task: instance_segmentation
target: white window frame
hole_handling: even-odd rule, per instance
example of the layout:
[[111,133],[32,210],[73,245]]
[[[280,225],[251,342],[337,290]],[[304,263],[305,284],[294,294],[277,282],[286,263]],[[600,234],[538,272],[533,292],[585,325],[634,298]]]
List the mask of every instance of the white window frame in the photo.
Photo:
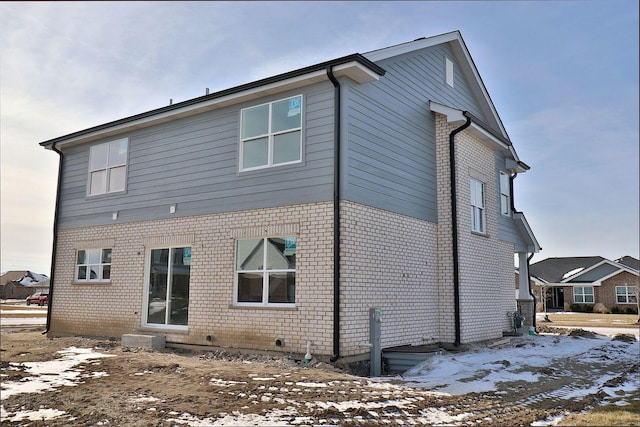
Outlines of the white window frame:
[[[591,304],[595,304],[595,294],[593,286],[582,286],[580,287],[574,287],[573,292],[573,297],[574,303]],[[586,300],[590,295],[591,301]],[[577,292],[578,288],[580,291],[579,293]],[[590,293],[585,291],[590,290]],[[581,297],[579,301],[579,297]]]
[[511,212],[511,200],[510,187],[509,183],[510,181],[510,177],[508,173],[500,171],[500,208],[502,216],[510,216]]
[[471,230],[477,233],[486,234],[486,210],[485,197],[486,193],[485,188],[485,184],[477,179],[471,178],[470,183],[470,196],[471,218]]
[[[637,304],[636,298],[637,286],[632,286],[624,285],[622,286],[616,286],[615,289],[616,303],[621,304]],[[626,293],[618,293],[618,289],[624,289]],[[620,301],[618,297],[624,297],[626,301]]]
[[[295,307],[295,303],[269,302],[269,273],[294,273],[297,280],[297,264],[295,269],[268,269],[268,259],[267,261],[268,251],[267,245],[268,239],[279,238],[283,239],[290,238],[295,238],[297,247],[297,236],[270,236],[266,237],[260,237],[244,239],[237,239],[235,243],[234,268],[233,305],[237,306],[254,307],[268,307],[291,308]],[[258,240],[262,239],[263,249],[263,268],[255,270],[242,270],[237,268],[238,247],[237,242],[243,240]],[[258,273],[262,274],[262,302],[242,302],[238,301],[238,293],[239,289],[238,282],[239,273]],[[297,289],[297,282],[294,287]],[[295,302],[295,293],[294,300]]]
[[[188,331],[188,325],[183,325],[169,324],[166,322],[167,316],[170,312],[170,310],[166,310],[165,323],[149,323],[148,320],[149,295],[151,262],[151,255],[153,250],[165,249],[169,249],[169,260],[171,260],[171,251],[177,249],[188,248],[192,249],[192,244],[186,243],[184,244],[163,245],[151,246],[147,248],[145,256],[145,266],[144,289],[141,323],[142,327],[165,330]],[[191,301],[191,273],[190,271],[189,294],[189,304]],[[171,278],[171,270],[172,266],[169,261],[167,275]],[[170,295],[172,283],[167,283],[167,294]]]
[[[297,164],[302,162],[303,143],[302,132],[304,101],[303,95],[300,94],[245,108],[240,111],[239,144],[239,171],[242,172],[293,164]],[[280,102],[290,100],[296,98],[300,98],[300,126],[279,131],[276,132],[272,131],[272,113],[274,104]],[[274,140],[276,136],[295,132],[299,132],[300,137],[299,144],[299,155],[297,160],[290,161],[286,162],[274,163]],[[243,138],[242,133],[244,112],[253,109],[265,106],[266,104],[269,108],[268,121],[268,129],[267,133],[249,137]],[[245,143],[263,138],[267,138],[268,149],[267,164],[251,167],[243,168],[244,159],[244,149]]]
[[[122,138],[115,140],[91,146],[89,154],[87,189],[87,196],[95,196],[113,193],[121,193],[126,191],[127,185],[128,164],[129,144],[129,138]],[[112,146],[124,144],[125,144],[126,152],[124,155],[124,163],[110,164],[110,155]],[[120,168],[124,168],[124,182],[122,188],[114,189],[110,188],[112,171]],[[98,167],[92,168],[92,158],[98,149],[103,149],[106,148],[106,155],[105,164]],[[92,192],[92,179],[95,173],[102,172],[103,170],[105,174],[104,181],[104,185],[102,185],[100,191]]]
[[[92,283],[103,284],[111,282],[111,267],[112,248],[90,248],[88,249],[79,249],[76,251],[74,271],[74,283]],[[80,271],[81,267],[85,267],[85,277],[80,279]],[[84,262],[79,264],[80,254],[84,252]],[[92,256],[97,257],[98,262],[89,262]],[[104,251],[108,251],[108,262],[104,262],[105,255]],[[105,274],[105,269],[108,265],[108,278],[104,278]],[[96,271],[96,277],[91,279],[91,272]]]

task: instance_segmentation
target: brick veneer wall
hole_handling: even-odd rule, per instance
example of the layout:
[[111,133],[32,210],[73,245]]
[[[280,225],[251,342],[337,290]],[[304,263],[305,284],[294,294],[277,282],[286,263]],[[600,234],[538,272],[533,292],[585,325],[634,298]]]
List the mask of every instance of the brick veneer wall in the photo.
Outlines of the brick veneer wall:
[[637,307],[636,303],[618,303],[616,297],[616,286],[640,286],[639,280],[639,276],[626,271],[623,271],[618,274],[610,278],[603,281],[599,289],[598,290],[598,298],[595,302],[602,302],[608,309],[615,305],[621,308],[632,307]]
[[[458,226],[458,238],[460,297],[461,343],[465,343],[498,337],[511,328],[511,317],[507,314],[516,310],[515,292],[513,288],[514,244],[498,240],[498,193],[494,151],[466,130],[457,134],[455,143]],[[438,170],[438,247],[439,261],[438,278],[441,308],[441,336],[448,342],[454,342],[453,279],[450,207],[449,135],[458,126],[447,124],[445,116],[436,113],[436,150]],[[470,229],[470,181],[471,177],[485,183],[486,234],[473,233]]]
[[381,339],[383,348],[393,346],[409,344],[414,345],[439,342],[439,304],[437,284],[437,249],[436,224],[347,201],[341,201],[341,355],[353,355],[370,352],[365,345],[369,340],[369,308],[382,308]]
[[[51,330],[51,335],[78,335],[118,337],[125,333],[156,330],[141,327],[145,273],[145,258],[149,248],[176,245],[189,245],[192,249],[188,332],[161,330],[169,342],[208,345],[207,336],[215,337],[209,344],[235,347],[305,353],[307,340],[312,342],[312,353],[320,355],[332,355],[333,259],[333,203],[310,204],[240,212],[108,225],[64,230],[59,231]],[[296,307],[292,309],[232,307],[233,296],[235,239],[242,237],[259,237],[297,235]],[[73,284],[76,249],[112,247],[111,284]],[[275,338],[284,338],[285,346],[275,347]]]

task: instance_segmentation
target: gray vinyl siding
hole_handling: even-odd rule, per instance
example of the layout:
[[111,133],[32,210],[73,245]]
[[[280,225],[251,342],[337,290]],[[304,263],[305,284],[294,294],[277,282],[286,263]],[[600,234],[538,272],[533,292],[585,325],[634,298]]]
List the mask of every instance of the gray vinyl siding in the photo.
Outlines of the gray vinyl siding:
[[[64,149],[63,187],[60,199],[60,226],[65,228],[113,223],[112,213],[118,211],[118,222],[134,221],[262,208],[332,200],[333,188],[333,150],[334,114],[333,87],[328,81],[302,89],[181,119],[120,135],[129,138],[129,151],[126,193],[87,197],[89,150],[91,143]],[[303,93],[303,163],[239,173],[238,166],[240,108],[282,98]],[[169,214],[169,206],[177,205],[175,214]],[[117,138],[110,138],[96,143],[109,141]]]
[[[377,62],[387,71],[377,82],[361,85],[356,85],[345,81],[343,85],[343,103],[342,164],[344,168],[341,184],[342,197],[352,201],[437,223],[437,212],[435,146],[435,119],[428,106],[430,100],[468,111],[481,118],[481,112],[448,46],[440,45]],[[454,88],[447,86],[445,82],[445,57],[454,61]]]
[[523,239],[512,217],[514,212],[510,212],[509,216],[502,215],[500,201],[500,172],[505,170],[505,156],[499,152],[495,152],[496,170],[496,187],[498,192],[497,197],[497,204],[495,208],[498,215],[498,238],[501,240],[513,243],[517,247],[527,247],[527,243]]

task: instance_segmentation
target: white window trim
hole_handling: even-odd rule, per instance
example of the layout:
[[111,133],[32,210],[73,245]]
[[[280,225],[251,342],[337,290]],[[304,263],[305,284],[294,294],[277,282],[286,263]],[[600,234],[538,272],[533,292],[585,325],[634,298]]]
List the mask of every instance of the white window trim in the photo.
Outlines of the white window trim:
[[[635,297],[636,295],[636,291],[637,287],[636,286],[628,285],[623,285],[619,286],[615,286],[615,294],[616,304],[636,304],[638,303],[629,301],[630,296],[631,297]],[[623,294],[618,294],[618,289],[621,288],[625,288],[625,292],[624,297],[625,295],[626,302],[619,302],[618,300],[618,296],[623,296]]]
[[[129,156],[130,143],[129,138],[121,138],[109,141],[91,146],[89,150],[88,176],[87,181],[87,189],[86,191],[87,197],[103,196],[109,194],[123,193],[127,191]],[[110,151],[107,147],[107,164],[105,169],[91,169],[91,151],[97,147],[106,145],[108,147],[112,144],[121,142],[122,141],[126,141],[127,145],[127,151],[124,166],[124,188],[119,190],[109,191],[110,173],[111,169],[122,167],[122,165],[109,167],[109,155]],[[104,192],[96,193],[91,193],[91,177],[92,173],[100,170],[106,170],[106,187]]]
[[[505,172],[501,171],[500,174],[500,211],[503,216],[510,216],[511,212],[511,195],[509,182],[510,178],[509,174]],[[506,209],[503,209],[503,200],[505,200],[505,205]]]
[[[106,249],[111,250],[113,256],[113,249],[108,247],[102,248],[81,248],[76,250],[74,265],[74,283],[79,284],[111,284],[111,278],[107,279],[103,279],[102,277],[104,270],[104,266],[107,265],[112,266],[112,262],[108,263],[102,263],[102,251]],[[78,255],[81,250],[85,252],[86,261],[88,261],[90,251],[99,251],[100,263],[90,263],[78,264]],[[100,278],[92,279],[90,277],[90,266],[99,266],[99,270]],[[80,279],[78,276],[80,266],[86,266],[88,278]]]
[[[249,307],[292,308],[296,307],[295,303],[269,303],[269,273],[288,273],[292,272],[296,274],[297,279],[297,261],[296,264],[296,269],[267,269],[267,259],[268,251],[266,245],[269,238],[284,238],[289,236],[270,236],[266,237],[260,237],[254,239],[261,239],[263,246],[263,269],[259,270],[237,270],[237,240],[251,240],[249,239],[238,239],[235,241],[234,258],[234,273],[233,296],[233,305],[239,307]],[[262,286],[262,302],[238,302],[238,277],[239,273],[261,273],[263,281]],[[297,280],[296,281],[296,296],[297,294]],[[297,245],[297,236],[296,243]]]
[[[303,153],[303,137],[302,126],[304,117],[303,113],[304,109],[304,98],[302,94],[296,95],[260,104],[254,105],[241,109],[240,113],[239,138],[239,172],[245,172],[282,166],[302,163]],[[283,131],[275,132],[271,132],[272,120],[272,114],[273,104],[279,102],[300,97],[300,126],[296,128],[291,128]],[[274,136],[300,131],[299,160],[279,163],[273,163]],[[263,106],[269,105],[268,126],[268,133],[243,139],[242,136],[242,122],[243,112],[247,110]],[[267,160],[267,164],[248,168],[243,168],[244,150],[244,142],[263,138],[267,138],[268,147]]]
[[[486,196],[486,187],[484,182],[471,177],[470,184],[470,195],[471,217],[471,230],[476,233],[485,234],[487,233],[486,215],[486,204],[485,200]],[[476,187],[478,183],[480,185],[481,195],[481,205],[477,204],[477,200]]]
[[[593,286],[575,286],[573,290],[573,302],[579,304],[595,304],[595,291]],[[593,301],[586,301],[586,296],[588,296],[589,295],[593,297]],[[582,301],[579,301],[575,298],[579,295],[582,297]],[[576,289],[580,289],[583,291],[579,294],[578,294],[576,293]],[[591,291],[590,294],[584,291],[588,289],[592,290]]]
[[[176,325],[166,324],[148,323],[149,286],[150,274],[151,252],[155,249],[171,249],[189,247],[193,248],[191,243],[183,243],[185,244],[156,245],[146,247],[144,268],[145,268],[144,278],[141,323],[141,327],[159,330],[184,331],[188,331],[188,325]],[[191,302],[191,276],[190,274],[189,293],[189,302]]]

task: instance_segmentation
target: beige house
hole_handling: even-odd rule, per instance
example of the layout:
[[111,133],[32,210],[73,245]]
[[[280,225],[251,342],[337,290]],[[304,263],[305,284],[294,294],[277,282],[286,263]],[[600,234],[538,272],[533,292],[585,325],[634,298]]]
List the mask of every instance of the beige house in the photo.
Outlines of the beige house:
[[513,257],[517,253],[525,270],[529,254],[541,250],[523,214],[514,208],[513,177],[530,169],[518,157],[459,32],[455,31],[361,54],[353,54],[55,138],[40,144],[60,155],[60,179],[56,215],[51,299],[47,329],[52,336],[74,334],[117,337],[132,333],[163,335],[169,345],[214,346],[306,353],[334,361],[369,358],[370,309],[381,309],[381,347],[429,344],[458,345],[501,336],[512,328],[512,314],[518,310],[533,312],[532,296],[523,291],[517,302],[513,294]]

